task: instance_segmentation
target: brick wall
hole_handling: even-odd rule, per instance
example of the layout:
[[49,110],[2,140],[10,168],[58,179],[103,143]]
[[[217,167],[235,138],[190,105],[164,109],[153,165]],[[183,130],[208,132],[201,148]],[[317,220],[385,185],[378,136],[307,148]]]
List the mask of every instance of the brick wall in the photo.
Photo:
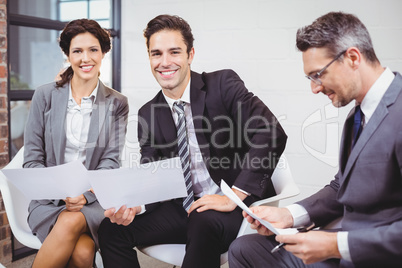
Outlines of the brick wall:
[[[7,10],[6,8],[7,0],[0,0],[0,168],[4,167],[9,162],[8,147],[8,113],[7,106],[8,108],[7,87]],[[12,259],[11,242],[11,232],[5,211],[4,205],[1,196],[0,198],[0,262],[4,265],[10,264]]]
[[8,163],[8,113],[7,108],[8,104],[7,97],[7,33],[6,0],[0,0],[0,167],[2,167]]

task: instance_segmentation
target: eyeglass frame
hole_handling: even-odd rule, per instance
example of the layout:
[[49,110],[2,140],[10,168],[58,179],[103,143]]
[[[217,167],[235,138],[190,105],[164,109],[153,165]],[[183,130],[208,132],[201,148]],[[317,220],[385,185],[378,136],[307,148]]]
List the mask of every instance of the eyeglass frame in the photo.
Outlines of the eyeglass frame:
[[341,56],[347,52],[347,50],[345,50],[340,53],[330,62],[319,71],[312,75],[306,75],[306,78],[318,85],[322,85],[322,80],[321,82],[320,77],[325,70],[334,62],[340,58]]

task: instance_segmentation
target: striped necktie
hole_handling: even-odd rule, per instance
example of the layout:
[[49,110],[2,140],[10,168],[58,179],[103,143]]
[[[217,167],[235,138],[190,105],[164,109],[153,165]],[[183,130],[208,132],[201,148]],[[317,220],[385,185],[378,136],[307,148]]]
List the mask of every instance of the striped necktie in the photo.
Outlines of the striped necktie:
[[177,129],[178,145],[179,156],[181,161],[183,173],[187,190],[188,196],[184,199],[183,204],[184,208],[187,212],[190,207],[194,201],[194,196],[192,186],[191,174],[190,165],[190,159],[188,141],[187,134],[186,121],[185,117],[184,110],[185,103],[179,103],[175,102],[173,106],[175,110],[178,115]]

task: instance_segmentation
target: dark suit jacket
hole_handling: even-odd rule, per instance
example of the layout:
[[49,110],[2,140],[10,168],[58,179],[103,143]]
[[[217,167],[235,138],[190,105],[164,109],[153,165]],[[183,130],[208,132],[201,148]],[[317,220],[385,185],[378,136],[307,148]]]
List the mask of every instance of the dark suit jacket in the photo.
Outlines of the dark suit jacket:
[[[191,71],[190,100],[193,119],[196,135],[204,161],[211,177],[219,186],[222,179],[230,186],[234,185],[250,193],[253,200],[265,198],[276,194],[270,179],[276,165],[285,147],[287,136],[275,117],[263,102],[247,90],[243,82],[233,70],[223,70],[210,73],[199,74]],[[154,161],[177,156],[177,132],[171,111],[161,91],[156,96],[139,110],[138,138],[141,146],[142,162]]]
[[340,169],[335,178],[330,184],[316,194],[298,203],[306,208],[312,220],[318,225],[324,224],[338,217],[343,216],[342,229],[349,232],[348,239],[350,252],[353,263],[342,261],[342,265],[348,267],[402,267],[402,129],[402,76],[398,73],[381,100],[372,117],[363,130],[355,146],[348,157],[349,143],[353,121],[354,108],[350,113],[346,121],[342,138],[340,157]]

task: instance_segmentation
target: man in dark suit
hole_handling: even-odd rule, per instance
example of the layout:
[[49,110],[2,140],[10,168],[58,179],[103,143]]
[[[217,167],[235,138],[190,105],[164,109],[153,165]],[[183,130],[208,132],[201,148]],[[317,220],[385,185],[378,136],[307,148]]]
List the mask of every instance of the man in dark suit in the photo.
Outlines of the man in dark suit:
[[225,70],[201,74],[190,71],[190,66],[194,57],[193,38],[190,26],[181,18],[176,16],[162,15],[150,21],[144,32],[147,44],[152,71],[162,90],[139,110],[138,136],[141,148],[142,163],[180,156],[182,163],[188,189],[188,197],[184,199],[167,201],[142,207],[123,209],[115,213],[111,209],[104,214],[109,218],[102,222],[99,233],[103,262],[106,267],[139,267],[134,247],[171,243],[186,244],[186,252],[182,267],[206,267],[211,268],[220,266],[220,254],[226,252],[231,242],[236,238],[242,219],[241,210],[220,191],[220,183],[223,179],[245,203],[250,204],[259,199],[276,195],[270,178],[285,147],[287,137],[277,120],[263,102],[246,89],[243,82],[233,70]]
[[[320,92],[328,96],[336,107],[344,106],[354,100],[356,104],[346,119],[341,144],[339,170],[332,182],[312,196],[285,208],[259,207],[251,208],[256,214],[280,228],[293,227],[313,223],[317,226],[322,226],[337,218],[342,217],[341,228],[338,232],[315,231],[290,235],[277,235],[274,240],[269,231],[258,222],[246,215],[247,219],[260,234],[244,236],[232,243],[229,253],[229,267],[305,267],[335,267],[402,267],[402,94],[402,76],[398,73],[392,73],[390,69],[382,67],[374,52],[370,36],[366,28],[356,16],[339,12],[331,12],[319,18],[310,25],[297,30],[297,47],[303,54],[304,71],[311,82],[312,91],[316,94]],[[287,244],[276,253],[269,253],[280,241]]]

